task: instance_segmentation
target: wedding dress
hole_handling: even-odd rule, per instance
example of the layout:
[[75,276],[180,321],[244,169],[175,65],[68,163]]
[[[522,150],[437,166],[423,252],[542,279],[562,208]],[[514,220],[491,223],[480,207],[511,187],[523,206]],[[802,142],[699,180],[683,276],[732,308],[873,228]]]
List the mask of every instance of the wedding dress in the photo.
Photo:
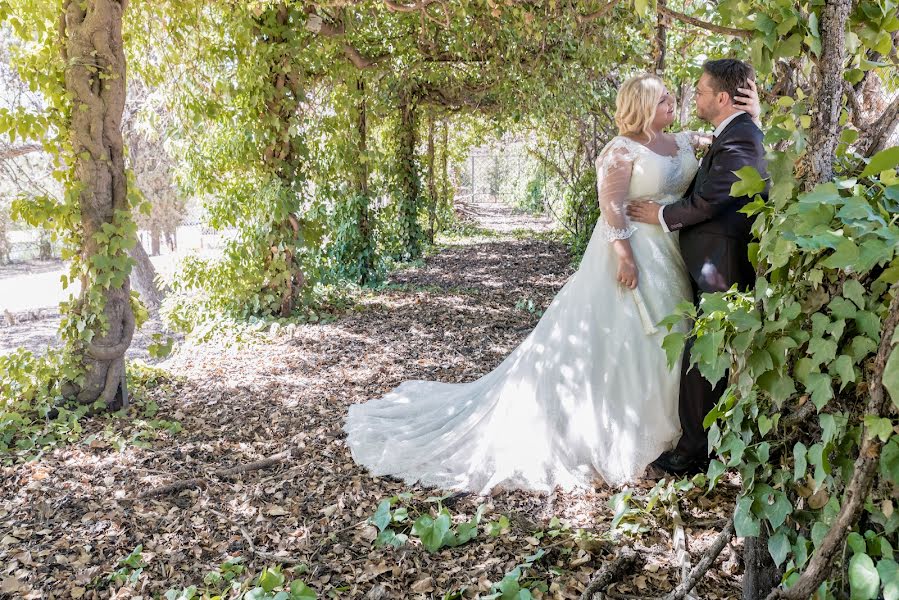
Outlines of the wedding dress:
[[[689,133],[679,133],[676,156],[663,156],[624,136],[614,137],[596,160],[601,216],[578,269],[551,303],[530,335],[494,370],[473,382],[457,384],[428,381],[407,381],[382,398],[351,406],[344,428],[354,460],[374,473],[447,489],[488,493],[495,487],[535,490],[590,487],[598,475],[612,486],[640,477],[649,463],[676,444],[681,432],[678,413],[679,363],[669,369],[661,343],[668,329],[655,327],[679,302],[692,297],[687,272],[679,251],[677,233],[665,233],[659,226],[628,222],[624,209],[629,199],[647,197],[662,204],[677,200],[686,190],[698,167]],[[616,282],[617,262],[610,241],[629,238],[638,270],[639,285],[634,292]]]

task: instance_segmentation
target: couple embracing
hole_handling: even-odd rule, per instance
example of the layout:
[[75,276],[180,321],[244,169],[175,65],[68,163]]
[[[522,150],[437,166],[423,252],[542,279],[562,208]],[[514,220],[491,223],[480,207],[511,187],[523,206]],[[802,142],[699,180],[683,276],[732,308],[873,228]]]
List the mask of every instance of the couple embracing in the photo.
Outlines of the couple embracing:
[[[579,267],[551,303],[530,335],[494,370],[475,381],[462,384],[409,380],[382,398],[351,406],[344,428],[353,458],[373,473],[448,489],[487,493],[497,488],[539,490],[593,486],[598,478],[612,486],[640,478],[650,463],[678,475],[703,468],[709,456],[702,421],[722,393],[723,381],[716,390],[694,369],[689,369],[688,354],[670,369],[661,343],[668,331],[655,325],[687,298],[697,302],[702,293],[750,287],[755,277],[747,255],[751,223],[740,210],[750,199],[729,196],[737,169],[750,165],[766,176],[762,135],[757,123],[759,108],[751,67],[738,60],[725,59],[706,62],[695,90],[696,116],[714,126],[714,134],[664,131],[674,122],[674,99],[657,76],[645,74],[629,78],[618,91],[615,120],[620,134],[608,143],[596,160],[600,218]],[[686,332],[686,322],[675,327]],[[695,156],[705,150],[701,163]]]

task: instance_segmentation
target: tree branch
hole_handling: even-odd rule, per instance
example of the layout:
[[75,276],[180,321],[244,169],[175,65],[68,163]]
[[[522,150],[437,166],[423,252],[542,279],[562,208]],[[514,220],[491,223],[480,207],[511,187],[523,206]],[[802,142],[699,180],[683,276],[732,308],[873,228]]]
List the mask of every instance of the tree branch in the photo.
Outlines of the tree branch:
[[582,24],[601,18],[607,14],[618,4],[620,0],[610,0],[608,2],[595,12],[585,15],[578,14],[576,18],[577,24]]
[[864,136],[858,144],[858,146],[864,156],[869,157],[885,148],[886,143],[899,123],[899,95],[897,95],[877,120],[872,123],[865,128],[863,134]]
[[407,13],[416,12],[427,8],[427,6],[437,1],[438,0],[421,0],[413,5],[407,5],[391,0],[384,0],[384,3],[388,10],[394,12]]
[[601,568],[599,572],[581,594],[581,600],[591,600],[594,594],[600,592],[606,587],[616,580],[622,573],[632,568],[641,562],[640,558],[630,547],[624,547],[615,560],[607,563]]
[[[882,443],[864,426],[862,441],[852,477],[846,488],[846,497],[837,516],[805,570],[793,586],[787,589],[774,589],[766,600],[803,600],[813,595],[833,567],[835,556],[842,547],[847,534],[858,520],[878,466]],[[869,384],[869,399],[865,414],[879,416],[886,412],[890,400],[883,387],[882,381],[886,362],[892,351],[892,339],[899,320],[899,286],[894,285],[892,289],[893,296],[887,317],[882,328],[880,345],[874,361],[873,374]]]
[[663,600],[681,600],[694,588],[716,560],[725,546],[729,543],[735,532],[734,519],[731,517],[724,529],[720,533],[711,546],[707,548],[699,562],[690,572],[688,576],[673,590],[667,595],[663,597]]
[[[214,471],[208,476],[226,478],[244,473],[276,466],[291,458],[291,451],[287,450],[257,461],[228,468],[221,468]],[[160,496],[185,489],[198,487],[206,483],[207,477],[200,477],[177,481],[147,490],[140,494],[136,499],[143,499]],[[127,501],[132,499],[122,499]]]
[[8,146],[0,147],[0,160],[5,160],[14,158],[31,153],[44,150],[41,144],[24,144],[26,145],[14,146]]
[[703,21],[699,19],[673,10],[660,4],[657,7],[658,12],[662,14],[703,29],[722,34],[736,37],[747,38],[752,37],[752,32],[748,30],[727,27]]

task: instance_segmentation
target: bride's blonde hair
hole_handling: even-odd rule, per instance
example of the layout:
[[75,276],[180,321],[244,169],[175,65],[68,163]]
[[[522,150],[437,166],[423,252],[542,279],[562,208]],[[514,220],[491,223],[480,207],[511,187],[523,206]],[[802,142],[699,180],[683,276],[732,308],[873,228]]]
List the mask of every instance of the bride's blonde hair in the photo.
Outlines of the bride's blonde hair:
[[616,107],[615,120],[620,135],[639,134],[645,134],[650,140],[654,137],[651,128],[651,124],[654,119],[659,99],[665,88],[664,84],[658,76],[648,73],[634,76],[626,80],[619,90],[616,99]]

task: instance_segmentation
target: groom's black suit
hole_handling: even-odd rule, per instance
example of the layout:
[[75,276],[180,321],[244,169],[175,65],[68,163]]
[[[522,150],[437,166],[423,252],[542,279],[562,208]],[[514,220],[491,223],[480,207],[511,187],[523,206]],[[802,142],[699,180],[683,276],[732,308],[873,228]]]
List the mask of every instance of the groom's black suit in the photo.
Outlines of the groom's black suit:
[[[731,185],[739,179],[733,172],[748,165],[756,168],[763,178],[767,177],[762,140],[764,135],[746,113],[736,116],[713,141],[684,198],[664,207],[661,214],[670,231],[680,231],[680,248],[691,278],[696,304],[704,292],[726,291],[734,284],[743,289],[753,286],[755,279],[754,270],[748,258],[747,249],[751,239],[751,219],[738,211],[750,201],[749,197],[730,197]],[[680,417],[683,433],[677,448],[678,453],[691,458],[703,459],[707,457],[707,439],[702,424],[704,417],[715,405],[726,387],[724,379],[714,388],[702,377],[697,369],[689,369],[689,344],[683,360],[679,403]],[[767,186],[763,196],[767,199]]]

